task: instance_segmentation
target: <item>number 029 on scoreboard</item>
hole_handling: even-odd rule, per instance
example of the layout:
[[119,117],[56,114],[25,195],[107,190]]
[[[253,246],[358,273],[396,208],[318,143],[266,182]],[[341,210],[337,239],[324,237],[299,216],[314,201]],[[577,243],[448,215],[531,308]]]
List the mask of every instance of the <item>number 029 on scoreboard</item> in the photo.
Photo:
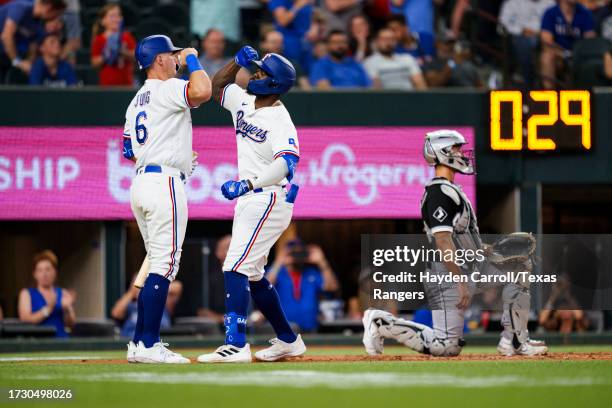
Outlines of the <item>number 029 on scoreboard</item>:
[[524,91],[512,90],[490,91],[489,105],[490,127],[490,149],[497,151],[588,151],[592,148],[591,105],[591,96],[589,91],[583,90],[563,90],[559,91],[545,90]]

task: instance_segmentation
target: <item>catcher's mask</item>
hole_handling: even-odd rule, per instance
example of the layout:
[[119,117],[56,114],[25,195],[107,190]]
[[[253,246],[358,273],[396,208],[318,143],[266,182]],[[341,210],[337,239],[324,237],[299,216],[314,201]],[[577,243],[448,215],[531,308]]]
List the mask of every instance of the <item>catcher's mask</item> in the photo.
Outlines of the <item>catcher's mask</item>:
[[[472,149],[465,150],[461,147],[468,143],[462,134],[454,130],[443,129],[426,133],[423,154],[426,161],[432,166],[441,164],[451,168],[463,174],[471,175],[475,173],[475,158]],[[455,147],[459,148],[453,149]]]

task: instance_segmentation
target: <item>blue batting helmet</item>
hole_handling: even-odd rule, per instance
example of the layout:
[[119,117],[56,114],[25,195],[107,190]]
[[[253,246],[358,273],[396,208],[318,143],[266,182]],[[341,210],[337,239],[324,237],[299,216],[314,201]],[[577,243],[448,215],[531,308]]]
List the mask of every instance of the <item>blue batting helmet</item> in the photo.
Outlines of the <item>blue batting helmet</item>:
[[252,62],[267,74],[266,78],[258,80],[250,80],[246,89],[253,94],[258,95],[283,94],[289,91],[294,84],[296,79],[296,73],[295,69],[289,60],[279,54],[269,53],[260,60]]
[[139,42],[136,48],[135,55],[140,69],[146,69],[152,64],[156,56],[161,53],[174,52],[182,50],[183,49],[174,46],[170,38],[164,35],[153,35],[146,37]]

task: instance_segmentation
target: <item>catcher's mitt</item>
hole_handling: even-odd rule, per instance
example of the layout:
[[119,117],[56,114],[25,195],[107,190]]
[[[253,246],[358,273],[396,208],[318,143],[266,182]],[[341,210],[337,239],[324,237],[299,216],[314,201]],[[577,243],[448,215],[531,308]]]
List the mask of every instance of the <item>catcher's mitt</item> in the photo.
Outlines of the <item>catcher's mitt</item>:
[[488,258],[490,262],[494,264],[504,271],[531,271],[533,266],[533,259],[536,247],[536,240],[533,234],[524,232],[516,232],[504,236],[500,238],[492,244],[490,249],[491,253]]

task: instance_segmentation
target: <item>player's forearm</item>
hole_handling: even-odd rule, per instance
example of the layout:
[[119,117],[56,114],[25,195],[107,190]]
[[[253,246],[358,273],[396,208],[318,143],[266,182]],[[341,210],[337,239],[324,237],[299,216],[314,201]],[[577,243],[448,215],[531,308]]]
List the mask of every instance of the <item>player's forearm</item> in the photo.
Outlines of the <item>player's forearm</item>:
[[452,236],[450,232],[439,232],[434,234],[435,241],[437,249],[444,253],[448,253],[452,254],[452,259],[448,261],[444,261],[444,265],[451,274],[458,275],[462,274],[461,270],[458,265],[454,262],[455,246],[452,240]]
[[289,169],[286,161],[281,157],[276,159],[268,166],[255,178],[249,181],[254,189],[266,187],[277,184],[287,176]]
[[241,66],[237,64],[234,60],[229,62],[215,74],[212,80],[212,96],[215,101],[220,102],[224,87],[229,84],[234,82],[237,74],[240,70]]

